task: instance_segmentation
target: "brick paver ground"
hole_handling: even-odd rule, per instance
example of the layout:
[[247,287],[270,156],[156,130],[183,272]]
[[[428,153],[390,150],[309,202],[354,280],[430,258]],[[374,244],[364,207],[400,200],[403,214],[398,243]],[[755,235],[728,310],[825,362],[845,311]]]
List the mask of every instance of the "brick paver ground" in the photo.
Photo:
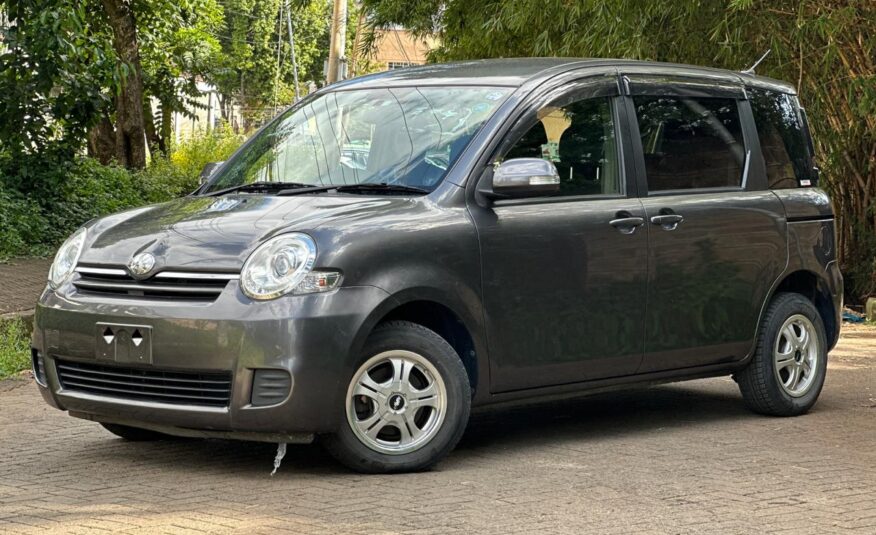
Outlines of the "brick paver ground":
[[13,259],[7,263],[0,263],[0,315],[8,313],[30,310],[34,308],[40,294],[46,285],[47,276],[52,259],[32,258]]
[[840,346],[832,355],[826,387],[815,410],[807,416],[790,419],[760,417],[744,410],[737,388],[730,379],[713,379],[477,415],[458,449],[432,473],[367,477],[346,472],[315,446],[292,446],[277,476],[269,477],[274,448],[270,445],[219,441],[128,443],[112,437],[95,424],[71,418],[44,405],[31,382],[0,382],[0,532],[141,533],[201,533],[205,532],[398,533],[876,533],[876,330],[846,329]]

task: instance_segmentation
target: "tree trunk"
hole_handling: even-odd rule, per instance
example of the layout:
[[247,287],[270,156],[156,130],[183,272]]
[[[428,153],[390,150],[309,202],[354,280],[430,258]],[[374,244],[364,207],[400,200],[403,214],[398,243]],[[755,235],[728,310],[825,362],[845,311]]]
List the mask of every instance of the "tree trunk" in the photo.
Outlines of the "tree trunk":
[[116,136],[114,127],[108,116],[104,113],[101,117],[99,122],[88,131],[88,155],[98,160],[101,164],[106,165],[110,164],[115,157],[115,140]]
[[164,154],[168,153],[171,142],[171,140],[175,140],[173,136],[173,124],[172,120],[173,112],[169,105],[162,105],[161,113],[160,136],[161,140],[160,149]]
[[219,105],[221,113],[222,121],[228,124],[229,120],[229,99],[225,97],[221,93],[217,93],[217,97],[219,100]]
[[119,163],[130,169],[140,169],[146,166],[146,142],[143,109],[144,105],[142,75],[134,14],[129,1],[123,0],[101,0],[113,32],[113,43],[114,49],[119,58],[128,68],[127,76],[125,76],[116,102],[116,156]]

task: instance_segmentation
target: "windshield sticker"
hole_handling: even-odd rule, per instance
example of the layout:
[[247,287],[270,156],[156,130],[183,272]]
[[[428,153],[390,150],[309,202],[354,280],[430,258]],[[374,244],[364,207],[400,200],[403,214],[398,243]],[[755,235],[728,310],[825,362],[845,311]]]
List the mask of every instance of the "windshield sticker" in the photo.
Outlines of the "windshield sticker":
[[489,92],[485,97],[485,98],[491,101],[495,101],[501,99],[504,95],[504,93],[500,91]]

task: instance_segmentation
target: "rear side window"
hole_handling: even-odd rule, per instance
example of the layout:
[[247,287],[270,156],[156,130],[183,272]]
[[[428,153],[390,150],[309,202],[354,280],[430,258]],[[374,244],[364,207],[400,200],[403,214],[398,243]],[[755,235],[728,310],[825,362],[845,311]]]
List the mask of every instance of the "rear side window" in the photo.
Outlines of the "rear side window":
[[717,98],[650,96],[636,96],[633,100],[635,105],[644,154],[648,187],[649,191],[677,190],[737,187],[742,185],[745,151],[740,119],[736,100],[728,98]]
[[750,100],[766,168],[769,189],[785,189],[812,185],[812,163],[806,131],[802,122],[795,98],[786,94],[760,89],[749,88]]

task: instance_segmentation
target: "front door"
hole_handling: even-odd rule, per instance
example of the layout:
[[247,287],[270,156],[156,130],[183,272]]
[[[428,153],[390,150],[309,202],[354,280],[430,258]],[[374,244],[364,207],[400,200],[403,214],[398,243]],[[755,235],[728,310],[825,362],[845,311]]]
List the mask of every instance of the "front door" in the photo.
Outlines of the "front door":
[[704,96],[699,88],[696,94],[686,95],[683,88],[657,88],[652,92],[633,83],[634,92],[629,103],[635,113],[638,132],[641,170],[640,190],[649,191],[642,199],[648,221],[649,243],[649,274],[645,326],[645,355],[639,373],[723,363],[742,359],[752,350],[761,307],[773,283],[784,268],[787,251],[782,205],[776,197],[762,186],[762,166],[752,164],[752,135],[743,118],[749,113],[742,93]]
[[496,201],[489,206],[472,206],[481,244],[484,301],[490,357],[492,391],[502,392],[562,384],[634,373],[643,357],[643,328],[647,270],[647,236],[642,205],[626,184],[617,130],[618,120],[617,99],[611,96],[593,96],[594,88],[585,83],[583,88],[567,91],[536,111],[513,134],[501,156],[505,159],[520,157],[542,157],[554,162],[562,179],[559,195]]

